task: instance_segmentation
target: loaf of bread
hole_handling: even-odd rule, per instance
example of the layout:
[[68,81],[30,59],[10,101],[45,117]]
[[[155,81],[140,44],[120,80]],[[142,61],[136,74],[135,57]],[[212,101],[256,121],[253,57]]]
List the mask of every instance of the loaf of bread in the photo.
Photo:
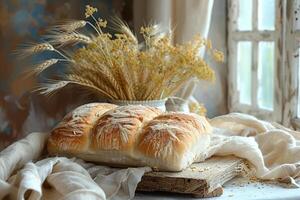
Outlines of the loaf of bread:
[[140,105],[124,106],[117,106],[112,104],[102,103],[91,103],[79,107],[67,115],[52,131],[48,143],[48,151],[50,155],[74,156],[85,160],[104,164],[112,166],[149,166],[157,169],[161,171],[180,171],[193,163],[199,154],[203,153],[210,143],[210,135],[212,128],[205,118],[195,114],[173,113],[163,113],[159,110],[155,108]]

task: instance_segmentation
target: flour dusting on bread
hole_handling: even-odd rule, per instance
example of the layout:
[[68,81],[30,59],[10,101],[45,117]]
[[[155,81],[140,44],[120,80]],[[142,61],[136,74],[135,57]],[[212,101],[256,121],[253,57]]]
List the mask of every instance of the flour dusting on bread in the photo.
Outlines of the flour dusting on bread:
[[133,166],[148,166],[167,171],[179,171],[187,167],[195,161],[198,155],[204,152],[210,143],[210,135],[212,128],[206,118],[194,114],[176,113],[163,113],[159,110],[151,107],[138,105],[122,106],[117,106],[110,104],[95,103],[82,106],[69,113],[57,127],[52,132],[48,144],[48,150],[50,154],[75,156],[85,160],[103,163],[110,165]]

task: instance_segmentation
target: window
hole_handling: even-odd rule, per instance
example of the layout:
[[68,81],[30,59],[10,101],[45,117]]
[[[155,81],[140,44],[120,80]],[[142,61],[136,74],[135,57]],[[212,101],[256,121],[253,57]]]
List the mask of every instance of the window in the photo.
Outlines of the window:
[[282,113],[283,109],[282,100],[282,95],[280,82],[283,59],[282,55],[283,51],[282,47],[283,41],[282,35],[284,26],[282,22],[283,1],[279,0],[229,0],[228,13],[229,13],[228,30],[229,80],[229,107],[231,112],[243,112],[255,115],[261,118],[272,121],[282,121]]
[[265,120],[281,122],[285,126],[292,126],[299,130],[300,126],[300,44],[300,0],[228,0],[228,26],[229,84],[229,108],[231,112],[242,112],[252,114]]

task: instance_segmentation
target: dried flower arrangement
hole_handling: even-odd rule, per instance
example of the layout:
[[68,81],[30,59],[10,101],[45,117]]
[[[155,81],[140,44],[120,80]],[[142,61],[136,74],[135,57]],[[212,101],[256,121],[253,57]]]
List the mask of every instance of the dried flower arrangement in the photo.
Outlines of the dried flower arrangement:
[[[137,38],[125,23],[118,19],[113,20],[115,29],[119,33],[112,35],[102,31],[107,25],[107,21],[102,19],[95,20],[94,14],[97,9],[87,5],[85,15],[86,19],[90,17],[95,21],[95,25],[86,20],[74,21],[61,25],[55,26],[50,37],[48,42],[26,48],[23,52],[28,55],[49,51],[55,52],[62,58],[53,58],[45,61],[33,68],[31,74],[37,75],[55,64],[59,62],[67,62],[68,69],[60,80],[53,80],[42,85],[38,90],[43,94],[52,94],[69,84],[75,84],[109,99],[116,100],[154,100],[163,99],[172,95],[185,83],[193,77],[205,80],[214,80],[214,72],[202,58],[198,56],[200,47],[205,47],[215,60],[219,61],[223,61],[223,55],[220,51],[213,49],[210,41],[203,39],[197,35],[194,40],[181,45],[172,45],[172,32],[163,33],[158,25],[154,25],[145,27],[141,27],[140,32],[143,37],[144,41],[140,43]],[[78,43],[86,44],[65,56],[59,49],[68,45]],[[96,34],[85,35],[78,31],[86,26],[90,26]]]

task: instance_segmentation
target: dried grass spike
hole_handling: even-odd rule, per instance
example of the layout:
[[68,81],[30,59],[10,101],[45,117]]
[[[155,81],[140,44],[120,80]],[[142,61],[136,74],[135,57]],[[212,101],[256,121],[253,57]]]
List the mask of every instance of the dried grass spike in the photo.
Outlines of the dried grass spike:
[[[91,80],[84,77],[79,76],[79,75],[74,74],[70,74],[65,77],[69,80],[69,81],[80,86],[87,87],[91,89],[92,89],[100,94],[103,94],[108,97],[112,99],[116,99],[116,95],[115,97],[114,94],[111,94],[110,88],[105,88],[105,85],[102,85],[103,88],[101,88],[94,84]],[[106,89],[103,89],[104,88]]]
[[78,20],[76,21],[72,21],[65,23],[64,24],[55,26],[50,29],[50,30],[63,31],[69,33],[71,33],[77,30],[78,29],[85,27],[87,23],[87,21],[82,20]]
[[35,68],[25,71],[24,76],[24,78],[27,78],[32,76],[33,75],[38,75],[44,71],[46,69],[51,66],[55,64],[60,60],[57,59],[51,59],[47,60],[35,66],[33,67]]
[[163,32],[162,31],[161,25],[157,24],[153,24],[151,25],[145,26],[140,28],[140,33],[142,33],[144,35],[148,36],[153,37]]
[[58,61],[58,59],[50,59],[48,60],[47,60],[39,64],[33,69],[33,73],[37,75],[39,74],[49,67],[57,63]]
[[45,51],[53,51],[55,50],[53,46],[51,44],[47,43],[42,43],[34,46],[30,49],[33,53],[37,53]]
[[134,34],[130,29],[128,25],[119,18],[118,19],[117,17],[112,19],[113,25],[114,23],[113,30],[114,30],[118,31],[126,35],[133,43],[137,45],[138,44],[138,40],[136,36]]
[[54,93],[63,88],[72,82],[68,81],[52,81],[52,84],[51,82],[49,83],[43,84],[42,86],[35,90],[36,91],[40,91],[41,94],[45,95],[49,95]]
[[42,43],[34,45],[31,45],[23,48],[17,51],[16,53],[18,53],[20,57],[24,57],[29,56],[31,55],[40,53],[46,51],[55,51],[55,48],[50,44],[46,42],[47,43]]
[[59,34],[52,36],[52,42],[55,44],[62,46],[66,45],[71,44],[83,43],[88,44],[92,42],[91,38],[85,35],[77,33],[73,32],[75,33],[61,34]]
[[149,32],[150,36],[156,36],[162,33],[162,28],[160,24],[152,24],[150,27],[150,34]]

